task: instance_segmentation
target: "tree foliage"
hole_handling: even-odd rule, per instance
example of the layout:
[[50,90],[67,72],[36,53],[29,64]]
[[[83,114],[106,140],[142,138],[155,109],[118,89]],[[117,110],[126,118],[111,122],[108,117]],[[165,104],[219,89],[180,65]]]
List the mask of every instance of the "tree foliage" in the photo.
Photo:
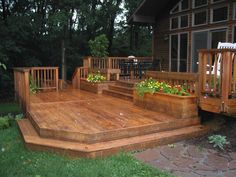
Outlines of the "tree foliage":
[[[131,54],[136,55],[150,55],[150,50],[151,34],[149,29],[145,27],[135,27],[132,31],[126,21],[140,2],[136,0],[62,0],[58,1],[52,0],[16,0],[12,1],[4,0],[0,0],[0,62],[6,64],[7,68],[26,66],[57,66],[61,67],[62,49],[62,43],[64,44],[65,52],[65,56],[68,72],[68,79],[70,79],[75,67],[82,65],[82,57],[90,54],[88,42],[101,34],[105,34],[108,40],[107,55],[114,56],[126,56]],[[129,41],[134,33],[139,34],[138,41]]]
[[93,40],[89,40],[89,46],[91,55],[95,57],[104,57],[108,56],[108,51],[107,53],[108,48],[108,44],[109,42],[106,36],[106,35],[103,34],[98,36]]

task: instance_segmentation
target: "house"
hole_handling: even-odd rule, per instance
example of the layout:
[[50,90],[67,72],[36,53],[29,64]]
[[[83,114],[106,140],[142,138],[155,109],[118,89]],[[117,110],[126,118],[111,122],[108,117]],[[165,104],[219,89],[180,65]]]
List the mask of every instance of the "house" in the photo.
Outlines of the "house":
[[236,0],[167,0],[163,1],[151,0],[144,0],[139,6],[129,20],[130,23],[135,24],[148,24],[153,26],[153,58],[156,60],[163,58],[162,69],[166,71],[177,72],[198,72],[198,49],[209,49],[217,47],[218,42],[236,42]]

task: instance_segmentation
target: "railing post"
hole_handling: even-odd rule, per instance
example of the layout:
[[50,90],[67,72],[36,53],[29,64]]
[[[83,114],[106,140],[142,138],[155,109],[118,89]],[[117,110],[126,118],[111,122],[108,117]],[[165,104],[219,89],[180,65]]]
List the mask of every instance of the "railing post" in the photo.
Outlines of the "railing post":
[[112,60],[109,56],[108,61],[108,69],[112,69]]
[[92,58],[90,56],[88,59],[88,66],[86,67],[91,68],[93,67],[91,67],[92,61],[91,63]]
[[28,70],[24,72],[24,76],[25,90],[25,113],[28,113],[30,109],[30,92],[29,77],[29,70]]
[[203,87],[203,73],[204,75],[203,70],[203,61],[201,60],[203,60],[202,56],[203,58],[203,53],[200,51],[199,50],[198,59],[199,65],[198,66],[199,80],[198,85],[199,87],[197,95],[198,93],[198,97],[200,97]]
[[58,66],[55,71],[55,76],[56,88],[57,92],[58,90],[58,83],[59,85],[58,81],[59,83],[58,74]]
[[231,80],[230,82],[230,65],[231,61],[230,63],[231,56],[230,58],[231,52],[227,51],[224,51],[222,57],[223,66],[222,79],[221,77],[222,83],[221,85],[222,89],[221,87],[222,101],[222,110],[220,111],[227,112],[227,108],[229,92],[230,84]]

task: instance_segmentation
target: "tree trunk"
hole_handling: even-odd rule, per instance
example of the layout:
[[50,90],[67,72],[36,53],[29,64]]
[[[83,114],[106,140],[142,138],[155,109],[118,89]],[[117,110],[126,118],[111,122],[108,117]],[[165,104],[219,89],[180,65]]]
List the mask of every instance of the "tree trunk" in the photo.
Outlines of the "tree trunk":
[[65,39],[62,39],[61,44],[61,50],[62,54],[61,52],[62,58],[62,68],[61,73],[62,79],[66,81],[67,79],[67,77],[66,72],[67,74],[66,67],[65,52]]

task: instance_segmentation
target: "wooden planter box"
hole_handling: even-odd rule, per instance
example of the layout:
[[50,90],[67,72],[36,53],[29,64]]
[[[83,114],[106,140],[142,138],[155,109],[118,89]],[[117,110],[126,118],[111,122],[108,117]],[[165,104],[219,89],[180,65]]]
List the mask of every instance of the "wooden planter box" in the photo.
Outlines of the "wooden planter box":
[[185,118],[196,117],[198,116],[197,101],[196,96],[182,96],[167,94],[163,93],[147,94],[149,93],[146,94],[142,97],[138,95],[136,91],[134,93],[134,97],[133,101],[135,105],[142,107],[146,109],[158,112],[164,113],[177,118]]
[[109,82],[105,82],[95,83],[88,82],[85,80],[81,80],[80,85],[80,89],[83,90],[99,94],[103,93],[102,92],[102,90],[107,89],[108,89],[108,86]]

